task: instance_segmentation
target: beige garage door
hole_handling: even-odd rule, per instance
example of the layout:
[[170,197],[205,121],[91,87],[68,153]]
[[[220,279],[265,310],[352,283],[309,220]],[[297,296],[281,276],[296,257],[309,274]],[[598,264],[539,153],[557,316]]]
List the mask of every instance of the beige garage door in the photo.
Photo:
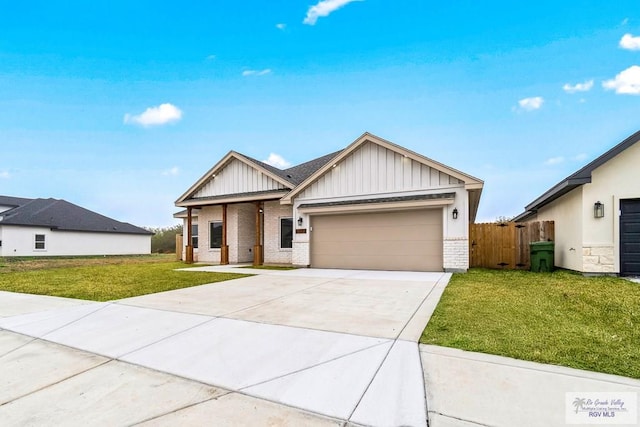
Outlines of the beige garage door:
[[442,209],[423,209],[381,213],[371,213],[328,215],[313,215],[311,223],[311,266],[318,268],[336,268],[386,270],[430,271],[443,271],[442,252]]

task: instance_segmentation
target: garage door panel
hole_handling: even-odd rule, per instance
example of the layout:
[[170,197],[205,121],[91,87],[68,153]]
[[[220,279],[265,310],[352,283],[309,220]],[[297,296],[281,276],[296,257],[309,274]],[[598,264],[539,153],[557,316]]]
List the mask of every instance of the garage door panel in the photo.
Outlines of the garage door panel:
[[440,246],[441,242],[434,242],[434,244],[423,244],[425,241],[415,241],[411,242],[401,241],[377,241],[371,242],[352,241],[348,242],[322,242],[314,246],[314,254],[319,255],[342,256],[348,255],[361,256],[374,256],[378,255],[385,256],[390,256],[397,254],[402,256],[419,255],[427,255],[425,256],[439,255],[441,251]]
[[317,233],[313,236],[320,242],[330,242],[343,241],[347,239],[355,241],[398,240],[424,240],[430,236],[436,236],[433,240],[438,240],[437,236],[441,236],[441,225],[428,224],[422,225],[418,230],[416,224],[406,225],[391,226],[391,225],[372,227],[368,226],[348,227],[338,227],[324,230],[323,228],[322,233]]
[[423,210],[375,213],[329,215],[312,217],[311,248],[311,263],[313,267],[326,268],[344,268],[393,270],[442,271],[442,209],[422,209]]
[[[336,268],[355,269],[378,270],[393,270],[416,271],[438,271],[442,270],[442,263],[432,259],[425,259],[421,256],[406,256],[395,259],[390,267],[389,262],[389,257],[383,255],[377,256],[343,256],[338,258],[328,255],[324,256],[319,256],[314,260],[314,264],[325,265],[327,266],[316,268]],[[422,266],[420,270],[416,269],[416,265]]]

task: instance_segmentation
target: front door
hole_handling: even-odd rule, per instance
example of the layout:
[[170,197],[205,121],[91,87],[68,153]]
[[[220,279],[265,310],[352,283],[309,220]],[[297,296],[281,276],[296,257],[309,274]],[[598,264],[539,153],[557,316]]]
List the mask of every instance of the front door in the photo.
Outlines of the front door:
[[620,201],[620,271],[621,275],[632,276],[640,276],[640,199],[624,199]]

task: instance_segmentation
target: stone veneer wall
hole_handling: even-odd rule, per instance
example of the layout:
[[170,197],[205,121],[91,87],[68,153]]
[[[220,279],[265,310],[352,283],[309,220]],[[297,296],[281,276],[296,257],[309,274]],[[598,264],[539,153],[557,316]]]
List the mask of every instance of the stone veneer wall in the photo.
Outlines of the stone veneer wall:
[[583,273],[615,273],[615,267],[614,246],[585,246],[583,249]]
[[[292,218],[292,206],[288,205],[283,205],[277,202],[264,202],[264,262],[267,264],[292,264],[292,248],[280,248],[280,219],[284,217]],[[294,234],[295,232],[295,221],[294,223]]]
[[467,238],[445,238],[443,244],[443,267],[446,272],[466,272],[469,267],[469,242]]

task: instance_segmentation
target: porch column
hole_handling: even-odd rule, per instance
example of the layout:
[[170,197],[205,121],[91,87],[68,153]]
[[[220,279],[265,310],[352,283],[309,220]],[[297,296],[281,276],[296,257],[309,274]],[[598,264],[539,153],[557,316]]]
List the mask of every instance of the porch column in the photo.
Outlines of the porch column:
[[221,255],[220,264],[224,265],[229,264],[229,257],[228,250],[229,250],[227,242],[227,204],[222,204],[222,236],[221,251]]
[[188,264],[193,264],[193,257],[192,234],[192,207],[187,207],[187,230],[185,234],[186,236],[187,243],[185,247],[185,262]]
[[261,239],[261,213],[262,209],[260,201],[255,203],[256,208],[255,213],[255,244],[253,250],[253,265],[255,266],[262,265],[263,261],[263,249]]

